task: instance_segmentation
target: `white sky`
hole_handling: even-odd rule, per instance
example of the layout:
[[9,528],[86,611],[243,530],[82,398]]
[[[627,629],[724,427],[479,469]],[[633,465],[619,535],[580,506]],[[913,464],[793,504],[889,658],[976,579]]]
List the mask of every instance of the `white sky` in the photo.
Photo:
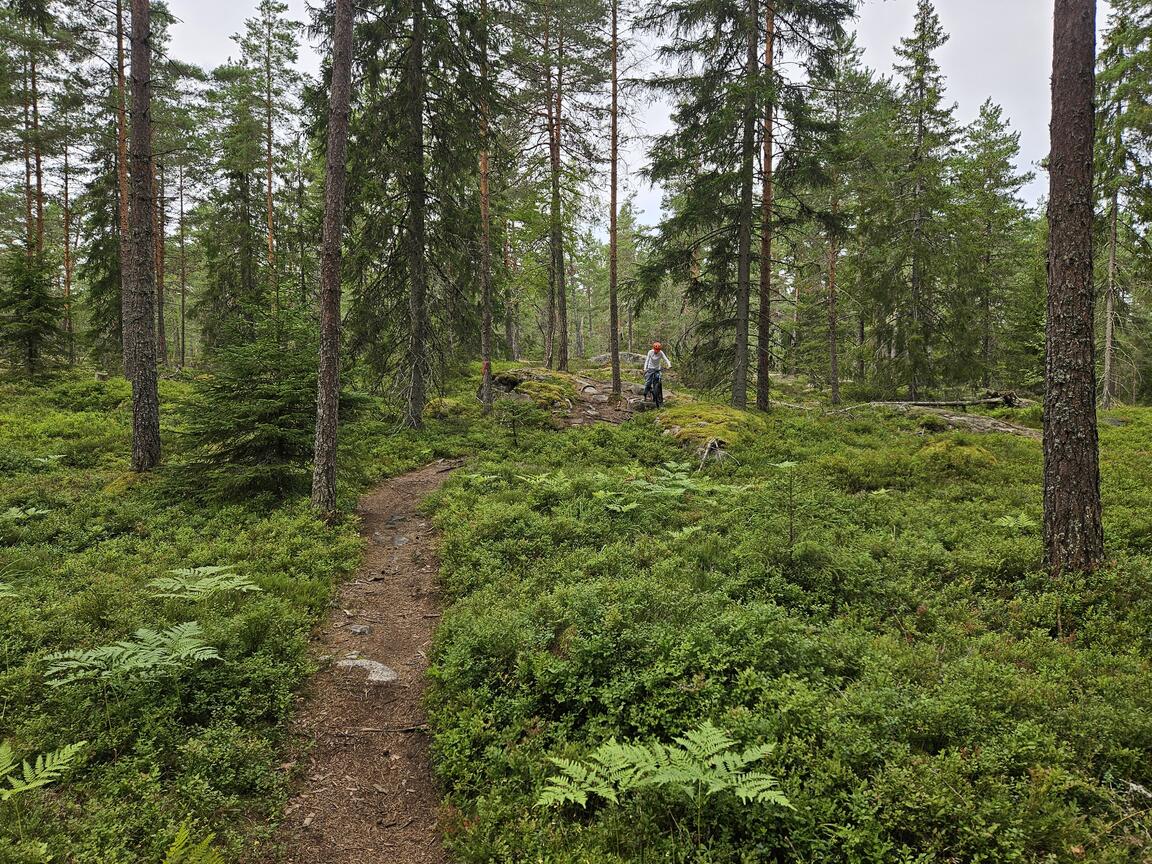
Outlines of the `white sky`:
[[[989,97],[1001,105],[1014,128],[1021,132],[1021,169],[1033,169],[1047,152],[1053,0],[935,0],[943,27],[951,38],[937,56],[948,83],[947,99],[958,104],[958,120],[964,124],[975,118],[981,103]],[[244,19],[251,16],[257,0],[168,0],[179,22],[172,28],[172,55],[210,68],[237,54],[231,35],[242,30]],[[911,32],[915,0],[862,0],[857,23],[859,44],[865,49],[865,63],[882,72],[890,71],[893,45]],[[635,175],[626,184],[637,189],[637,203],[648,223],[656,220],[659,210],[659,191],[644,187]],[[667,111],[655,105],[639,114],[640,134],[659,132],[667,125]],[[643,142],[635,141],[628,148],[626,172],[637,173],[643,164]],[[1024,195],[1034,202],[1045,192],[1046,179],[1039,170]],[[308,22],[306,0],[286,0],[295,19]],[[308,46],[301,53],[300,68],[312,72],[318,67],[318,58]],[[1105,24],[1108,10],[1106,0],[1100,0],[1098,18],[1101,28]]]

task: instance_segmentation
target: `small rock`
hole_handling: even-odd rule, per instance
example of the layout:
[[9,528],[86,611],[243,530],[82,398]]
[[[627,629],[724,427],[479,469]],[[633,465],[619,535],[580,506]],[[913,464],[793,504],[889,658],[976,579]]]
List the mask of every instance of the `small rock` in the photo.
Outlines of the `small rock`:
[[401,535],[397,535],[394,539],[393,544],[398,547],[406,545],[410,542],[410,538],[406,536]]
[[313,822],[315,817],[314,813],[307,815],[303,821],[302,827],[309,828]]
[[371,631],[371,626],[359,624],[349,625],[349,632],[353,634],[353,635],[362,636],[368,635]]
[[362,658],[341,660],[337,665],[342,668],[354,668],[363,669],[368,672],[367,681],[374,683],[385,683],[397,680],[399,676],[393,669],[379,662]]

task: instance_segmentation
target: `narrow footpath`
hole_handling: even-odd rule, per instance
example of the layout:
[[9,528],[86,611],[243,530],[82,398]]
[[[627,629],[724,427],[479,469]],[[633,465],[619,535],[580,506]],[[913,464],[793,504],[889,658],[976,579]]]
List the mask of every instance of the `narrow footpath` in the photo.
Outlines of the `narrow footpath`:
[[430,644],[441,609],[438,582],[437,535],[428,519],[419,513],[420,502],[443,483],[456,463],[439,462],[384,482],[360,501],[358,511],[368,549],[355,577],[343,584],[315,651],[330,660],[312,681],[295,722],[295,734],[316,743],[304,758],[303,780],[287,807],[284,821],[272,845],[277,849],[273,861],[289,864],[443,864],[446,860],[437,823],[439,801],[430,765],[428,734],[422,704]]

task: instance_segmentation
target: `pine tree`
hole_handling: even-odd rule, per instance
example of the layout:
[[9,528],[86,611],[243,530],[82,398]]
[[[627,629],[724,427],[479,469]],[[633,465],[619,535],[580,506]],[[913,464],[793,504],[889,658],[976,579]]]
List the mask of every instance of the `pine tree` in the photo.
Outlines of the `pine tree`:
[[[752,239],[764,222],[763,200],[758,213],[754,194],[756,159],[761,152],[766,105],[772,103],[782,118],[789,109],[803,106],[797,89],[785,100],[786,83],[777,67],[769,77],[761,73],[760,56],[765,20],[757,0],[736,4],[692,0],[657,3],[642,19],[646,29],[658,36],[675,33],[676,38],[663,46],[660,54],[674,69],[653,77],[652,88],[673,101],[673,131],[655,138],[648,174],[669,189],[672,212],[661,224],[649,278],[658,280],[670,275],[686,287],[689,297],[707,309],[709,321],[698,329],[699,349],[715,367],[731,369],[732,404],[741,407],[747,402],[751,287],[756,258]],[[833,0],[773,4],[774,42],[781,52],[795,50],[811,64],[825,63],[853,4]]]
[[351,85],[354,19],[353,0],[337,0],[333,25],[328,132],[326,155],[324,229],[321,258],[322,263],[320,309],[321,318],[317,406],[311,502],[314,508],[325,514],[332,514],[336,507],[336,466],[340,376],[340,317],[341,248],[344,219],[347,147],[351,98]]
[[1019,134],[1011,131],[999,107],[988,100],[981,107],[979,117],[964,131],[963,150],[957,157],[955,193],[955,284],[943,306],[944,328],[948,335],[948,346],[942,358],[944,378],[954,384],[991,386],[996,366],[997,346],[1009,286],[1026,263],[1028,227],[1020,191],[1033,175],[1018,172],[1015,165],[1019,155]]
[[1135,213],[1152,213],[1152,114],[1147,107],[1152,99],[1152,11],[1140,0],[1118,0],[1112,7],[1108,28],[1098,60],[1098,99],[1096,155],[1096,188],[1104,210],[1106,242],[1104,267],[1103,360],[1101,407],[1110,408],[1116,389],[1116,323],[1123,299],[1121,286],[1129,277],[1121,271],[1121,241],[1127,223]]
[[918,0],[913,35],[902,40],[896,51],[901,82],[902,109],[896,157],[900,160],[890,242],[900,251],[895,331],[892,336],[897,354],[903,356],[910,399],[915,400],[936,381],[934,358],[940,311],[939,285],[947,265],[949,225],[948,162],[954,137],[951,109],[943,103],[944,79],[932,54],[948,41],[931,0]]
[[130,213],[131,239],[123,302],[125,357],[131,380],[133,413],[131,466],[134,471],[148,471],[160,461],[159,399],[157,385],[156,346],[154,338],[155,320],[154,193],[152,179],[151,93],[150,6],[148,0],[132,0],[131,35],[131,80],[130,187],[132,194]]
[[1055,573],[1095,569],[1104,559],[1104,543],[1101,514],[1098,438],[1095,409],[1094,313],[1092,195],[1094,127],[1095,0],[1055,0],[1049,204],[1048,295],[1044,414],[1044,529],[1046,565]]

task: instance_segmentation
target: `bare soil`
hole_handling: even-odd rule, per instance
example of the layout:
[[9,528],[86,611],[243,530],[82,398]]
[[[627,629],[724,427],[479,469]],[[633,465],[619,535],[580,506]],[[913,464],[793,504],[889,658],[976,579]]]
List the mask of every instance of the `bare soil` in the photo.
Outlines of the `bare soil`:
[[315,743],[305,757],[301,780],[287,808],[269,860],[291,864],[442,864],[447,861],[438,826],[439,799],[430,764],[429,739],[422,704],[426,683],[427,654],[441,608],[438,580],[437,535],[428,519],[419,513],[420,501],[442,484],[456,464],[439,462],[384,482],[361,500],[358,509],[367,550],[357,575],[340,588],[337,601],[314,647],[315,654],[330,660],[314,679],[303,700],[294,725],[298,737]]

